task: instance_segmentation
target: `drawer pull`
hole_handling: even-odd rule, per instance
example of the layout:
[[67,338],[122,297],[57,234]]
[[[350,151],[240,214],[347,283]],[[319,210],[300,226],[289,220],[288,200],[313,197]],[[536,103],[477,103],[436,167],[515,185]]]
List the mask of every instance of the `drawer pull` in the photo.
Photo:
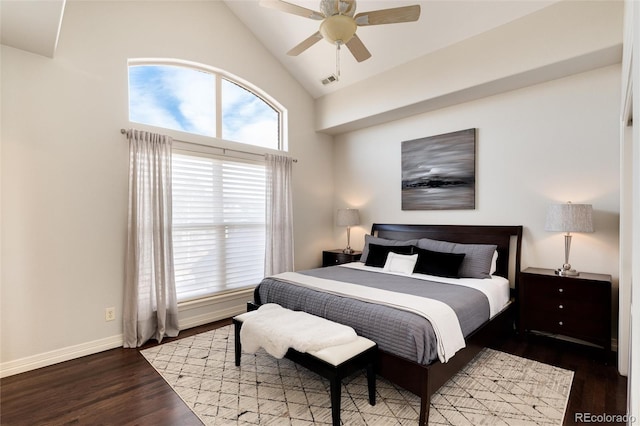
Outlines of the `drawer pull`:
[[563,288],[559,288],[559,292],[562,293],[563,292]]
[[559,305],[559,309],[563,309],[563,305]]
[[558,324],[561,326],[563,325],[563,322],[561,321],[560,320]]

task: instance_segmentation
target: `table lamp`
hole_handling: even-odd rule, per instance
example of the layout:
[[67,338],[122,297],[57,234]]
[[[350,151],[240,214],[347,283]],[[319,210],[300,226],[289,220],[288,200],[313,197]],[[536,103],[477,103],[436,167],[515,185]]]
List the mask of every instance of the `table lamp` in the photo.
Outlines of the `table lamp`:
[[560,204],[550,205],[547,210],[545,226],[545,231],[560,232],[567,232],[564,236],[565,244],[565,261],[561,268],[556,269],[556,274],[563,276],[578,276],[579,272],[571,268],[569,261],[570,248],[572,239],[571,232],[585,232],[589,233],[594,232],[592,217],[592,205],[588,204],[573,204],[569,202],[565,204]]
[[337,215],[336,222],[337,226],[346,227],[347,229],[347,247],[343,249],[343,253],[353,253],[354,251],[350,246],[350,227],[353,226],[359,225],[360,221],[359,216],[359,211],[356,209],[340,209],[337,211]]

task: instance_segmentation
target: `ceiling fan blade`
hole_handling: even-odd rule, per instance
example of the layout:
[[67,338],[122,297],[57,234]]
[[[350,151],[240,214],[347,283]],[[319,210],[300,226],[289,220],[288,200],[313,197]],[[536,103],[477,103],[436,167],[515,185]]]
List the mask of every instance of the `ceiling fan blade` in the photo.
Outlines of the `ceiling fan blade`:
[[355,34],[354,35],[346,44],[346,45],[352,54],[359,63],[371,57],[371,53],[368,50],[364,45],[360,38]]
[[354,19],[359,26],[375,25],[397,23],[417,21],[420,16],[420,5],[413,5],[409,6],[373,11],[360,13],[355,15]]
[[312,46],[323,38],[319,31],[312,35],[287,52],[287,55],[292,56],[296,56],[298,55],[307,49]]
[[284,12],[308,18],[316,20],[321,20],[325,18],[325,17],[322,13],[280,0],[260,0],[260,6],[275,9]]

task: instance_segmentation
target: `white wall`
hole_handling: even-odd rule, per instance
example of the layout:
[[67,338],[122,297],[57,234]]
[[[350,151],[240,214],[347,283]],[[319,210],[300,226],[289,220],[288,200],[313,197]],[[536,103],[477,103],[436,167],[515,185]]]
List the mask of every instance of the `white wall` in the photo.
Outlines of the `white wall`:
[[[336,138],[334,150],[334,166],[336,183],[335,208],[347,206],[360,208],[362,225],[352,230],[352,248],[362,247],[364,233],[370,231],[371,222],[457,224],[524,225],[522,266],[557,268],[563,263],[564,245],[562,234],[543,231],[547,204],[569,201],[593,204],[595,234],[574,234],[570,262],[577,270],[611,274],[617,290],[618,267],[619,177],[619,144],[620,66],[614,65],[568,77],[341,135]],[[400,171],[401,142],[468,128],[477,128],[476,151],[476,209],[453,211],[401,211]],[[335,229],[336,246],[344,245],[344,230]],[[612,298],[617,306],[617,291]]]
[[[2,260],[0,372],[5,375],[120,345],[126,228],[128,148],[119,128],[129,128],[127,102],[127,58],[179,58],[223,69],[263,89],[289,110],[289,145],[291,155],[299,160],[294,167],[294,210],[297,268],[309,268],[320,264],[321,250],[332,242],[332,180],[332,150],[331,137],[314,133],[313,100],[221,2],[67,2],[56,58],[46,58],[2,45]],[[216,316],[216,306],[191,306],[180,322],[191,325]],[[104,322],[104,309],[115,306],[118,321]]]

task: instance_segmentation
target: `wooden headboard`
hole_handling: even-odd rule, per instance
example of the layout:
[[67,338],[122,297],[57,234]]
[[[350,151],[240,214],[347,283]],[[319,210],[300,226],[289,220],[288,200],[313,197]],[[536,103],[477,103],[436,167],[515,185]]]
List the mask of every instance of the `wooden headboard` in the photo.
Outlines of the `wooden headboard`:
[[[473,225],[432,225],[410,224],[382,224],[374,223],[372,226],[371,235],[383,238],[403,241],[418,238],[423,238],[467,244],[497,244],[498,257],[496,274],[509,279],[510,254],[514,256],[515,262],[514,271],[514,288],[517,289],[521,264],[521,247],[523,226],[495,226]],[[515,253],[510,253],[512,238],[515,238]]]

